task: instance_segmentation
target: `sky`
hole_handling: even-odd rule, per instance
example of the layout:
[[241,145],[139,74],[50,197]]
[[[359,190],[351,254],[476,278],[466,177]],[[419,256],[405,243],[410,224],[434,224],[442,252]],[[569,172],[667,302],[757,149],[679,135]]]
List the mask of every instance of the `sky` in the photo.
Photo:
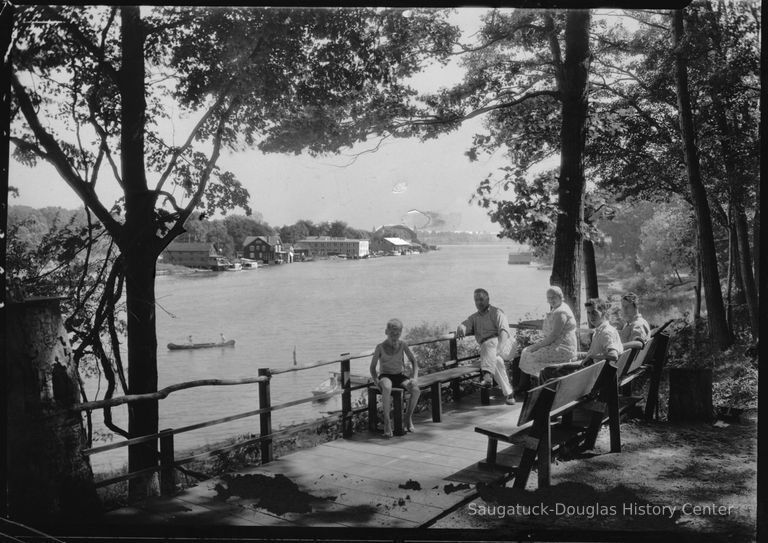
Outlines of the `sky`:
[[[498,232],[499,227],[492,223],[483,209],[468,202],[479,182],[505,164],[504,154],[500,151],[491,156],[481,156],[479,161],[471,163],[464,153],[470,146],[474,134],[482,129],[482,116],[467,122],[457,131],[423,143],[413,139],[387,139],[376,152],[362,154],[353,160],[352,154],[375,147],[373,139],[341,154],[314,158],[306,155],[263,154],[257,150],[223,154],[219,160],[220,169],[232,171],[249,191],[251,208],[263,216],[264,221],[275,227],[292,224],[303,218],[318,222],[341,220],[356,228],[369,230],[384,224],[407,224],[430,229],[423,215],[412,210],[438,214],[448,219],[445,229],[468,231]],[[19,189],[19,198],[9,198],[9,205],[28,205],[33,207],[60,206],[69,209],[80,207],[82,203],[53,168],[41,162],[34,169],[23,166],[11,159],[9,184]],[[456,62],[445,67],[433,67],[412,82],[415,87],[424,93],[460,81],[462,71]],[[461,25],[466,35],[476,31],[481,8],[461,8],[454,18],[454,22]],[[113,181],[105,179],[97,189],[104,202],[113,202],[121,194]],[[187,137],[178,126],[175,135],[178,143]]]

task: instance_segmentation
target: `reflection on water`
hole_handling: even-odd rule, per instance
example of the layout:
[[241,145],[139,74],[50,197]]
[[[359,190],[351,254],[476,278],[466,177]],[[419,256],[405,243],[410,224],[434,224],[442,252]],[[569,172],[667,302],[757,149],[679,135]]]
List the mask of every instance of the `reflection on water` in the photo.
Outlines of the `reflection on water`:
[[[157,277],[157,316],[159,388],[196,379],[237,379],[256,376],[258,368],[286,369],[294,365],[294,348],[298,365],[338,358],[341,353],[359,353],[371,349],[384,338],[385,323],[392,317],[400,318],[407,328],[423,323],[448,323],[450,330],[474,310],[473,289],[481,286],[491,293],[491,303],[505,310],[511,322],[528,318],[540,318],[547,309],[545,294],[550,272],[531,266],[507,265],[508,244],[445,246],[438,251],[417,255],[358,260],[322,260],[231,272]],[[258,409],[258,384],[234,386],[199,387],[175,392],[160,402],[160,428],[175,428]],[[271,385],[272,403],[277,404],[309,396],[313,388],[339,368],[333,365],[274,376]],[[177,450],[210,443],[239,434],[259,434],[257,416],[175,436]],[[315,418],[326,412],[340,409],[340,397],[323,402],[306,403],[273,413],[274,428]],[[220,333],[237,341],[234,348],[170,351],[165,348],[168,342],[184,343],[191,334],[195,342],[218,341]],[[107,464],[117,467],[125,460],[123,451],[93,456],[94,467]],[[369,357],[352,361],[352,373],[368,374]],[[113,418],[120,427],[127,427],[125,406],[114,409]]]

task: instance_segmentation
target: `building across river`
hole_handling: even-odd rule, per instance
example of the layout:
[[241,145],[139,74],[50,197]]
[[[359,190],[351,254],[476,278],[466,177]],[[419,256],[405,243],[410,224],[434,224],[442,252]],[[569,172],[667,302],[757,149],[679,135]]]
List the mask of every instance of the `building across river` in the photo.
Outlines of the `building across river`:
[[311,256],[344,256],[348,258],[364,258],[368,257],[370,249],[369,240],[365,239],[353,239],[325,236],[317,236],[305,238],[297,242],[296,247],[308,250]]

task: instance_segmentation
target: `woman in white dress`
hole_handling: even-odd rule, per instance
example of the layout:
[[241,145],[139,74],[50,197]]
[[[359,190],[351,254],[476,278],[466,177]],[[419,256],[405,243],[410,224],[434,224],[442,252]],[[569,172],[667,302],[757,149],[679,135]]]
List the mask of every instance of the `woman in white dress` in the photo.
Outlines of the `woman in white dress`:
[[549,365],[571,361],[577,356],[578,346],[576,332],[577,324],[571,308],[564,302],[562,290],[555,285],[547,290],[546,296],[551,309],[544,319],[542,330],[544,337],[535,343],[522,350],[519,366],[524,381],[528,380],[525,376],[532,376],[538,378],[541,370]]

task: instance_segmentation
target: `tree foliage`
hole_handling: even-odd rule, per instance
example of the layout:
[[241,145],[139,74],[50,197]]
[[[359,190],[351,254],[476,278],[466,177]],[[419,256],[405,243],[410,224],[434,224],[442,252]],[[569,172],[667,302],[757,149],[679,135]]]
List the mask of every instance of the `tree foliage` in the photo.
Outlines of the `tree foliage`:
[[[178,8],[25,6],[17,7],[12,52],[12,137],[16,158],[29,166],[42,159],[51,163],[102,226],[117,251],[100,304],[106,312],[103,322],[90,322],[96,332],[114,321],[114,302],[125,288],[127,311],[128,389],[134,394],[157,390],[157,351],[154,281],[156,258],[171,241],[183,233],[192,211],[223,212],[239,207],[249,213],[248,194],[234,175],[217,165],[222,150],[256,146],[265,150],[325,152],[360,139],[383,119],[400,112],[412,92],[401,80],[417,70],[426,54],[439,54],[457,33],[438,13],[377,9]],[[156,433],[158,426],[157,402],[142,402],[129,408],[129,431],[132,436]],[[129,447],[129,471],[155,466],[157,455],[151,446]],[[196,124],[180,144],[173,139],[171,111],[179,111],[196,119]],[[95,187],[107,182],[116,183],[124,195],[116,202],[102,202]],[[138,496],[146,491],[142,482],[131,481],[131,493]]]
[[637,255],[639,263],[654,276],[663,277],[671,273],[678,275],[682,272],[694,271],[696,264],[695,222],[691,213],[682,212],[688,206],[673,202],[657,207],[652,217],[644,222],[640,230],[640,246]]

